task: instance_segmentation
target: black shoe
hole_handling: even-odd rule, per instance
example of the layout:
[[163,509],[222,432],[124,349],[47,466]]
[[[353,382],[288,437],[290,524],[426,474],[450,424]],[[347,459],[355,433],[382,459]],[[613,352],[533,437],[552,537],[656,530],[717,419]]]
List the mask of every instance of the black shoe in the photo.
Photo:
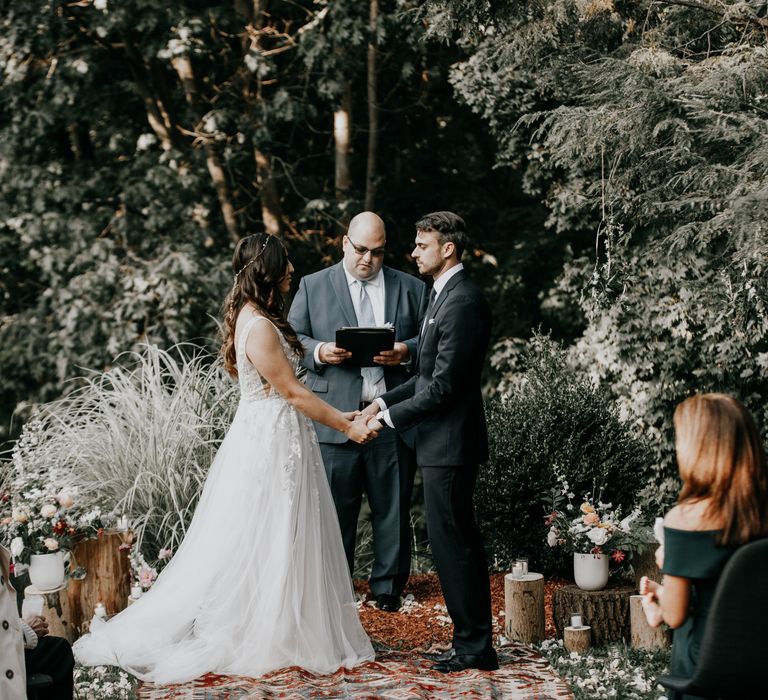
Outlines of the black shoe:
[[497,655],[492,649],[480,655],[464,654],[458,654],[454,657],[446,661],[435,664],[432,668],[437,671],[443,673],[449,673],[461,671],[468,669],[476,669],[486,671],[493,671],[499,668]]
[[440,653],[425,653],[424,656],[429,659],[436,662],[444,662],[448,661],[456,656],[456,652],[454,648],[452,648]]
[[401,604],[400,596],[391,594],[379,594],[376,598],[376,604],[379,610],[389,612],[398,612]]

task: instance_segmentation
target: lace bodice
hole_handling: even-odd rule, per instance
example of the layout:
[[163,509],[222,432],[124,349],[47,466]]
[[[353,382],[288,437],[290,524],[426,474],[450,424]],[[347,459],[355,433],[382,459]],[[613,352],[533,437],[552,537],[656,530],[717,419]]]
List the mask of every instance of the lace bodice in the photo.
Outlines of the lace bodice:
[[244,325],[237,340],[236,353],[238,374],[242,400],[253,402],[270,399],[282,399],[265,378],[260,374],[247,357],[246,352],[247,337],[256,323],[263,322],[269,323],[278,335],[283,350],[293,369],[294,373],[298,376],[300,367],[300,357],[287,342],[277,327],[268,319],[262,316],[254,315]]

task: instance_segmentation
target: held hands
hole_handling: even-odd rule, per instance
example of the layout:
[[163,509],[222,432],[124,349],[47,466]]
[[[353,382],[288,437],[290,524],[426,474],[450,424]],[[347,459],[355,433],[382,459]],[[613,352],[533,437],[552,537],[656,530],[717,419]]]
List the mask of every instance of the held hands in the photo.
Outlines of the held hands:
[[408,361],[410,355],[408,347],[405,343],[399,342],[395,342],[392,350],[382,350],[379,355],[374,356],[373,360],[376,364],[388,366],[395,366]]
[[352,420],[344,432],[349,439],[360,444],[365,444],[377,437],[378,431],[370,428],[367,424],[369,418],[363,415],[360,415]]
[[48,633],[48,624],[44,617],[37,615],[32,615],[24,618],[24,622],[34,631],[38,638],[45,637]]
[[345,360],[351,357],[352,353],[342,348],[337,347],[334,342],[325,342],[320,347],[319,353],[318,353],[320,361],[326,364],[338,365]]

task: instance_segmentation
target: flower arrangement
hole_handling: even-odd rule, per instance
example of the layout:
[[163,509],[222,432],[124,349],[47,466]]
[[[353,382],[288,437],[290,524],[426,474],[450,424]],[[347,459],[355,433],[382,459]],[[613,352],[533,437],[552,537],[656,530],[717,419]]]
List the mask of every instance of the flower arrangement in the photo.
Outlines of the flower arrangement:
[[51,553],[71,549],[76,538],[94,533],[103,526],[104,517],[99,509],[84,510],[77,502],[77,487],[72,484],[69,470],[57,464],[48,465],[43,462],[27,459],[38,443],[37,423],[33,418],[14,448],[12,456],[13,464],[13,474],[0,496],[0,543],[8,546],[17,566],[29,564],[30,555]]
[[609,554],[613,562],[620,564],[626,560],[627,552],[647,541],[648,535],[648,528],[640,523],[641,511],[638,507],[625,517],[621,518],[621,506],[614,509],[612,503],[604,503],[590,495],[585,495],[578,508],[574,505],[575,495],[570,489],[566,480],[556,470],[556,475],[560,483],[560,491],[553,494],[552,508],[545,519],[545,527],[548,528],[547,543],[550,547],[562,547],[569,553]]

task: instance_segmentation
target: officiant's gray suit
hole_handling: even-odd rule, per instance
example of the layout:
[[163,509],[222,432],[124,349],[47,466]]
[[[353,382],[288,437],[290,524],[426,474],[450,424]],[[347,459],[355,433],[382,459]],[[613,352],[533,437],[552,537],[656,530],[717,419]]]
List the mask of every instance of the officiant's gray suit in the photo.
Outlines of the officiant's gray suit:
[[[409,508],[415,465],[413,452],[394,431],[383,431],[378,438],[363,446],[348,440],[344,434],[315,422],[325,467],[337,511],[350,570],[354,569],[354,554],[357,524],[363,491],[367,494],[371,510],[374,556],[370,585],[374,596],[385,594],[399,595],[408,579],[410,564]],[[307,370],[306,385],[321,398],[342,411],[358,410],[361,403],[362,381],[360,368],[347,365],[318,364],[315,360],[315,348],[321,343],[335,341],[336,330],[342,326],[359,326],[342,261],[329,268],[303,277],[287,317],[306,350],[303,362]],[[381,271],[384,281],[384,317],[395,329],[395,339],[409,346],[410,357],[415,359],[420,327],[427,304],[426,288],[422,281],[410,275],[384,266]],[[385,389],[392,390],[410,377],[410,364],[384,368]]]

